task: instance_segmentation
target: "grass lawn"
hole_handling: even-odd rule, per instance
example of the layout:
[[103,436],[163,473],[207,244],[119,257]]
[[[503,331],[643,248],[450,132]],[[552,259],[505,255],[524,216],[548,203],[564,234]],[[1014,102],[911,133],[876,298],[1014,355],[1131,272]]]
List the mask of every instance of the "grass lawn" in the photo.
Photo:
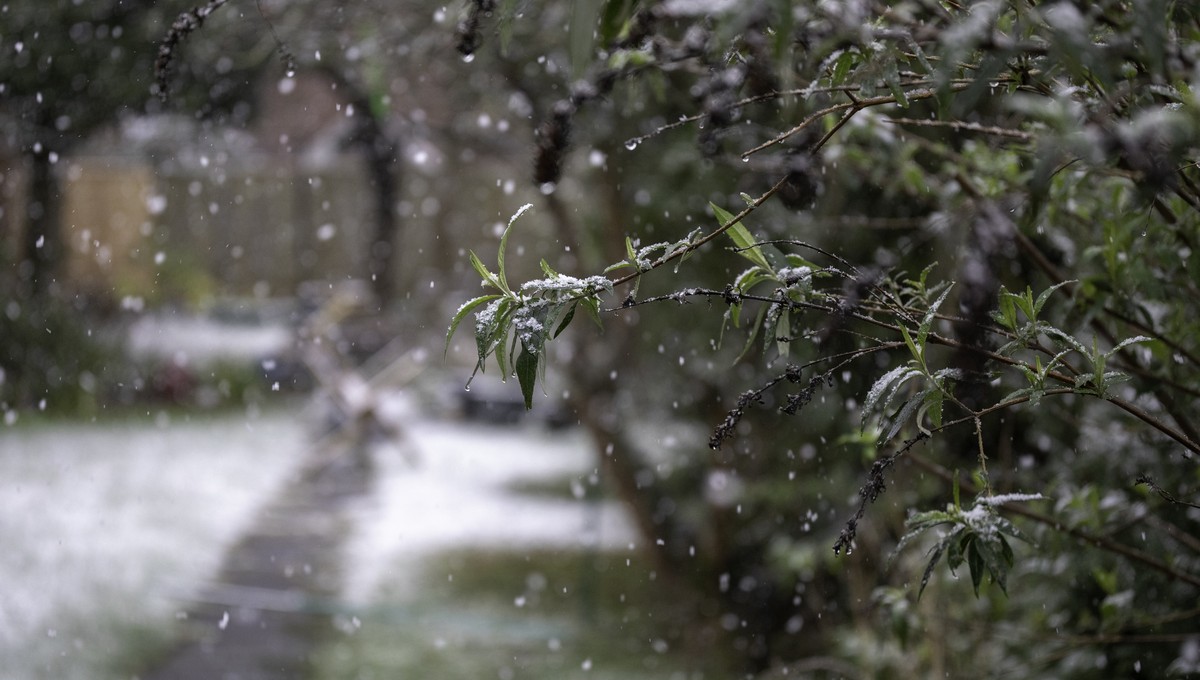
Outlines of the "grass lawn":
[[427,557],[414,585],[408,581],[409,567],[398,563],[393,581],[383,581],[370,607],[345,616],[341,630],[318,654],[316,680],[427,677],[443,680],[512,679],[543,680],[692,680],[731,677],[714,649],[714,633],[693,628],[694,614],[670,586],[658,580],[639,552],[537,549],[508,551],[463,549]]

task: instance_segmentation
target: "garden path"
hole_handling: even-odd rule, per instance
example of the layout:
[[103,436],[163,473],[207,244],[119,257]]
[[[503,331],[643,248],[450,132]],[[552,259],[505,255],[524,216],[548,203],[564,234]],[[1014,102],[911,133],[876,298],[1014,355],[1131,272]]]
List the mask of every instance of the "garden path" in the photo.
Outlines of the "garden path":
[[343,540],[348,534],[352,503],[370,492],[374,475],[369,459],[348,449],[334,448],[317,449],[302,471],[261,513],[253,526],[229,550],[215,582],[204,584],[191,594],[181,641],[168,657],[142,680],[289,680],[305,677],[311,652],[319,638],[332,629],[333,616],[337,614],[336,596],[341,584],[339,565]]

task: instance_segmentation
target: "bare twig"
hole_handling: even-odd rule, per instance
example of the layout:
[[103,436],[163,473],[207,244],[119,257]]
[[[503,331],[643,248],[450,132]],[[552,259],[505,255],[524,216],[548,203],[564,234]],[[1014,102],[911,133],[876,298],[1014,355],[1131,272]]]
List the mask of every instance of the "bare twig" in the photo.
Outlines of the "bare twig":
[[228,0],[209,0],[203,5],[197,6],[181,13],[172,24],[167,34],[160,44],[155,63],[155,74],[159,97],[165,103],[169,97],[169,80],[170,68],[179,44],[189,35],[200,28],[206,19],[228,2]]
[[990,135],[1006,137],[1028,141],[1034,138],[1032,134],[1016,130],[994,126],[989,126],[961,121],[949,121],[903,118],[883,117],[883,121],[888,123],[907,126],[942,127],[960,131],[977,132]]
[[1200,509],[1200,505],[1186,501],[1177,499],[1159,485],[1148,475],[1142,474],[1136,480],[1135,485],[1145,485],[1149,487],[1164,499],[1171,503],[1190,507]]

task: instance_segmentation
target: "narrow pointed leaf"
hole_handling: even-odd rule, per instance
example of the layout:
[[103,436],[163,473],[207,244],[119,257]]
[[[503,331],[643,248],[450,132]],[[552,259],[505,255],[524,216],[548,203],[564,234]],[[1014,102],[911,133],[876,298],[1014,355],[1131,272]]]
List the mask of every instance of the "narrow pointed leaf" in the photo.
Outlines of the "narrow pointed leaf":
[[473,267],[486,282],[496,288],[507,292],[507,288],[503,286],[497,276],[488,270],[486,266],[473,251],[469,251],[469,260]]
[[502,235],[497,256],[497,264],[499,275],[499,280],[502,285],[502,290],[509,291],[506,274],[505,258],[507,242],[513,228],[513,226],[517,219],[533,206],[528,203],[520,207],[513,215],[510,219]]
[[555,330],[552,337],[557,338],[567,327],[573,319],[578,305],[574,304],[569,309]]
[[984,563],[983,558],[979,551],[979,541],[971,541],[971,544],[966,551],[969,570],[975,595],[978,597],[979,593],[979,589],[986,567]]
[[915,360],[923,365],[924,362],[922,352],[919,350],[907,328],[902,325],[899,328],[904,341]]
[[538,371],[539,355],[530,352],[523,344],[515,363],[515,370],[522,393],[526,410],[532,409],[533,393],[537,378]]
[[731,238],[739,249],[737,252],[745,258],[769,271],[773,270],[755,239],[745,227],[739,222],[730,225],[735,216],[710,201],[710,206],[719,222],[723,226],[729,225],[726,232]]
[[477,297],[463,304],[454,316],[449,327],[446,338],[444,350],[444,356],[448,353],[448,349],[452,338],[457,328],[466,315],[481,305],[502,297],[500,294],[492,294]]
[[1051,286],[1040,294],[1034,303],[1033,308],[1035,316],[1040,314],[1040,312],[1052,294],[1060,288],[1069,284],[1078,283],[1074,280],[1068,280]]
[[864,401],[860,421],[860,428],[864,427],[867,419],[895,381],[913,372],[911,367],[906,364],[894,368],[883,375],[872,385]]
[[939,296],[933,304],[929,308],[920,325],[918,332],[917,343],[923,350],[933,321],[939,308],[945,301],[952,288],[949,285]]
[[930,552],[931,556],[923,573],[918,592],[918,601],[932,576],[934,570],[942,554],[946,548],[946,541],[940,541]]

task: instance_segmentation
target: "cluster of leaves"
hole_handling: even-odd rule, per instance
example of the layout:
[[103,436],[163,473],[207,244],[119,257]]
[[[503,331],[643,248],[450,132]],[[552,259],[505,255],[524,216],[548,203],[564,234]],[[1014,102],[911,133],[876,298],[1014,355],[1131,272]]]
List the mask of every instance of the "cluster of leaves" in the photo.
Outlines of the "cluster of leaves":
[[446,338],[446,352],[456,330],[469,313],[476,312],[475,334],[478,356],[476,372],[484,371],[487,358],[494,356],[503,380],[516,375],[527,409],[532,407],[535,386],[545,369],[545,349],[547,341],[558,336],[568,327],[580,305],[599,324],[601,295],[612,291],[612,283],[602,275],[579,279],[556,272],[543,259],[540,264],[545,278],[526,282],[514,291],[507,281],[506,249],[509,236],[517,219],[533,206],[525,204],[512,216],[502,235],[497,255],[496,272],[492,272],[472,250],[469,254],[470,262],[485,286],[500,291],[475,297],[461,305],[453,317]]
[[1014,554],[1006,536],[1030,543],[1034,542],[1007,519],[998,514],[997,506],[1009,503],[1045,499],[1041,494],[1014,494],[979,496],[970,509],[964,510],[960,502],[958,483],[954,487],[954,500],[945,510],[914,513],[906,522],[908,532],[900,540],[896,549],[897,554],[912,541],[935,527],[950,527],[941,531],[935,544],[928,550],[929,560],[923,573],[918,591],[918,597],[923,593],[937,564],[944,557],[952,574],[965,562],[968,568],[976,596],[985,575],[1007,593],[1007,576],[1014,563]]
[[[1095,336],[1090,349],[1074,336],[1039,318],[1043,308],[1050,297],[1056,290],[1076,282],[1066,281],[1051,286],[1034,298],[1031,288],[1027,287],[1021,295],[1002,289],[993,319],[1014,338],[996,351],[1001,356],[1012,356],[1019,350],[1042,349],[1038,344],[1043,336],[1056,345],[1043,354],[1055,352],[1044,366],[1040,354],[1034,356],[1033,366],[1018,362],[1017,366],[1029,384],[1009,394],[1004,401],[1026,397],[1035,407],[1047,391],[1047,378],[1054,377],[1071,386],[1071,390],[1080,394],[1090,394],[1101,398],[1108,397],[1110,386],[1130,380],[1130,376],[1124,372],[1106,370],[1107,362],[1127,347],[1139,343],[1152,342],[1151,338],[1141,335],[1123,339],[1109,350],[1101,350]],[[1090,363],[1091,371],[1077,371],[1067,363],[1067,357],[1075,352]],[[1070,379],[1053,371],[1061,366],[1075,375]],[[1025,319],[1020,320],[1018,310]]]
[[[735,251],[753,265],[740,273],[730,285],[728,298],[729,306],[724,316],[725,325],[741,326],[741,316],[745,299],[764,284],[773,287],[769,303],[761,306],[756,318],[749,326],[750,330],[741,356],[745,356],[761,331],[764,338],[763,350],[765,355],[774,345],[780,358],[786,359],[790,354],[794,335],[791,311],[793,306],[810,302],[826,302],[829,298],[813,287],[814,279],[834,277],[838,272],[834,269],[823,268],[794,253],[782,254],[786,266],[776,268],[766,255],[767,249],[758,243],[747,228],[732,214],[714,203],[710,203],[710,208],[735,245]],[[750,206],[755,202],[747,196],[742,196]]]
[[[930,331],[938,310],[949,295],[951,287],[946,285],[937,299],[930,305],[914,334],[902,323],[897,327],[912,358],[886,373],[876,381],[867,394],[862,409],[862,426],[866,425],[867,418],[878,408],[883,412],[884,418],[891,421],[883,430],[879,445],[885,444],[896,436],[910,419],[915,419],[917,427],[926,435],[930,431],[920,423],[927,416],[933,427],[940,428],[943,422],[943,405],[947,395],[952,399],[953,382],[963,376],[960,370],[953,368],[930,369],[926,356]],[[902,393],[901,388],[914,377],[922,380],[922,387],[906,399],[894,417],[887,418],[887,414]]]

